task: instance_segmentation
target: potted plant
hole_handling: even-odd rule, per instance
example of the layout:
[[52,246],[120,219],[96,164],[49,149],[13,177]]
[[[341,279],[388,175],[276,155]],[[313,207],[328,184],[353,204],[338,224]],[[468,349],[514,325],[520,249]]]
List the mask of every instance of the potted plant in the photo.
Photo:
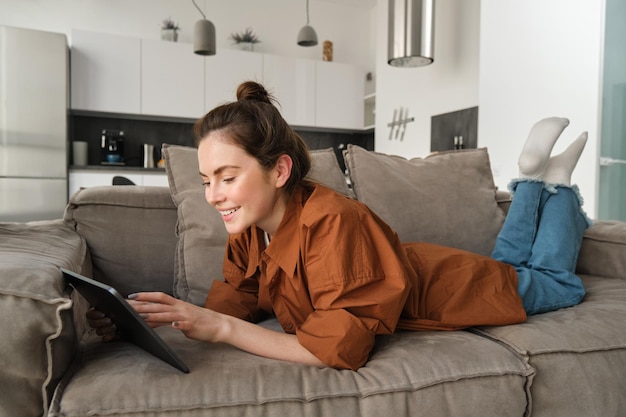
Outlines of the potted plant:
[[178,38],[178,30],[180,29],[177,23],[175,23],[169,16],[167,19],[163,20],[162,24],[161,33],[161,39],[163,40],[177,42]]
[[243,50],[253,51],[254,44],[261,42],[258,37],[251,28],[246,28],[246,30],[242,32],[236,33],[232,33],[229,37],[235,44],[240,45]]

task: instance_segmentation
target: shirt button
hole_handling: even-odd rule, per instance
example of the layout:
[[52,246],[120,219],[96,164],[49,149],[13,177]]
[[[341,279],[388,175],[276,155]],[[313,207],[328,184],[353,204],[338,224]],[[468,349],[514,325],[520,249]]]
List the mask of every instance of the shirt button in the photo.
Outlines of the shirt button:
[[285,330],[290,331],[292,330],[294,326],[292,325],[294,324],[289,323],[285,325]]

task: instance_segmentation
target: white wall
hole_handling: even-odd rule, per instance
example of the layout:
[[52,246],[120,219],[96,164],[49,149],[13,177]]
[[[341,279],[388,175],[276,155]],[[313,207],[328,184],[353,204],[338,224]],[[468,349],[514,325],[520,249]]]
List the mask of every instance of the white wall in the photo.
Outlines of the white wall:
[[[377,74],[376,87],[376,107],[375,146],[377,151],[401,155],[406,157],[425,156],[430,152],[430,140],[431,116],[476,106],[478,105],[479,37],[480,0],[436,0],[435,8],[434,62],[428,66],[416,68],[399,68],[388,66],[387,59],[388,0],[379,0],[375,11],[377,20],[376,69]],[[415,121],[407,124],[403,141],[396,139],[389,140],[390,128],[386,125],[392,121],[394,109],[409,108],[409,117],[414,117]]]
[[[430,150],[430,116],[479,105],[478,147],[488,147],[497,187],[505,189],[510,179],[518,175],[517,159],[531,126],[541,118],[557,115],[570,118],[571,123],[555,147],[555,153],[560,152],[584,130],[589,131],[589,141],[572,179],[579,185],[585,201],[585,209],[592,218],[597,212],[598,152],[599,148],[604,0],[436,0],[435,5],[435,62],[429,66],[418,68],[394,68],[387,65],[387,0],[379,0],[375,12],[378,31],[376,49],[377,57],[376,150],[410,157],[427,155]],[[415,122],[407,124],[404,141],[388,140],[394,108],[408,107]]]
[[[295,43],[299,29],[306,24],[306,0],[195,0],[199,6],[216,27],[218,53],[220,48],[235,48],[227,37],[234,32],[240,32],[251,26],[262,42],[255,46],[255,51],[322,60],[322,42],[327,39],[334,42],[334,61],[358,65],[369,71],[373,71],[370,44],[370,2],[352,2],[353,6],[332,1],[310,0],[310,22],[317,32],[319,43],[313,47],[300,47]],[[0,5],[0,24],[4,25],[66,33],[71,43],[70,33],[72,28],[108,33],[120,34],[149,39],[159,39],[162,20],[170,16],[181,28],[178,42],[193,43],[193,23],[203,18],[190,0],[96,0],[1,0]]]
[[571,123],[555,146],[554,153],[560,152],[585,129],[590,135],[586,147],[573,176],[573,182],[578,183],[585,201],[585,208],[591,217],[596,217],[597,207],[598,154],[600,133],[601,77],[603,18],[603,0],[482,0],[481,13],[479,100],[479,146],[488,147],[497,185],[505,187],[511,177],[517,176],[517,159],[532,124],[543,117],[560,116],[569,118]]

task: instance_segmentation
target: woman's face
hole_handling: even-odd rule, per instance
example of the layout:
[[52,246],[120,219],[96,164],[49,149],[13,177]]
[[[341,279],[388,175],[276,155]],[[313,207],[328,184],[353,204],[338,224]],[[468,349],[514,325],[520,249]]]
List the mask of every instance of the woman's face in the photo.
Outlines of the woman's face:
[[198,147],[198,155],[200,174],[205,186],[205,197],[208,203],[217,209],[221,215],[229,234],[241,233],[251,226],[256,225],[271,235],[275,232],[282,219],[286,205],[286,200],[282,187],[284,183],[278,169],[264,170],[258,161],[241,148],[229,142],[222,131],[214,131],[202,140]]

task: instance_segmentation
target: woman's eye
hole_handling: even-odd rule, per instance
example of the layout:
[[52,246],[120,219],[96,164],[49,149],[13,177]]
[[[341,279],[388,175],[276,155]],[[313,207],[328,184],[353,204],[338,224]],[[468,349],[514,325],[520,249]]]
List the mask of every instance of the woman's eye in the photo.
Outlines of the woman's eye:
[[226,183],[234,181],[235,178],[233,177],[228,177],[230,178],[225,178],[224,177],[223,182],[228,182]]

